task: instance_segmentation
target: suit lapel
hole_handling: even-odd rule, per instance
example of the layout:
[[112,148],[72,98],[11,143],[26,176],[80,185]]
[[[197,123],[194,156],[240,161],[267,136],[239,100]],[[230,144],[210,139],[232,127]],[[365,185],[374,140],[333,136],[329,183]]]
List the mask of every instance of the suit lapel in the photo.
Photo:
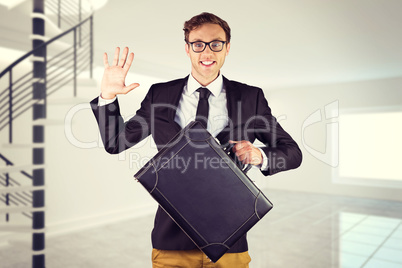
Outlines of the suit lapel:
[[235,134],[234,129],[237,125],[240,119],[241,113],[240,106],[239,106],[241,99],[241,93],[238,87],[237,87],[232,83],[225,77],[223,77],[223,82],[226,90],[227,106],[229,120],[229,124],[216,136],[222,145],[226,145],[230,139],[236,140],[236,137],[230,137]]
[[223,79],[226,91],[227,100],[227,104],[228,114],[229,120],[235,124],[239,121],[239,117],[241,112],[239,108],[239,104],[241,101],[241,93],[239,89],[232,83],[227,79],[224,76]]
[[187,77],[177,80],[177,82],[168,87],[165,92],[166,92],[166,97],[167,103],[173,107],[175,107],[175,109],[168,109],[168,121],[177,126],[179,132],[181,129],[180,125],[175,122],[175,120],[176,110],[179,104],[180,99],[182,95],[184,87],[188,79],[188,75]]

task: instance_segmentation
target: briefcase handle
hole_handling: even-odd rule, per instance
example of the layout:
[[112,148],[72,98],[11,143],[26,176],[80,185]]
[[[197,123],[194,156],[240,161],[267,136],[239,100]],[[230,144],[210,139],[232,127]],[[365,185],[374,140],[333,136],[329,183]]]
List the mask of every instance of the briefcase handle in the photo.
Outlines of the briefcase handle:
[[227,155],[229,155],[231,158],[239,168],[240,169],[246,174],[252,167],[252,165],[250,164],[246,165],[241,162],[237,157],[236,155],[232,150],[235,144],[233,143],[229,143],[229,144],[226,148],[222,148]]

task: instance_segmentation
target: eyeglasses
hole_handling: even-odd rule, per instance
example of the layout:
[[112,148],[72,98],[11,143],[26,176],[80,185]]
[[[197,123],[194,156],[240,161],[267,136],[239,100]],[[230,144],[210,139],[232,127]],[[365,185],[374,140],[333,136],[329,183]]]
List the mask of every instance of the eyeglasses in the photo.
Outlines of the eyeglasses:
[[224,44],[228,42],[224,41],[213,41],[209,42],[197,41],[195,42],[186,42],[191,45],[192,48],[195,53],[200,53],[204,51],[207,45],[208,45],[212,52],[219,52],[223,50]]

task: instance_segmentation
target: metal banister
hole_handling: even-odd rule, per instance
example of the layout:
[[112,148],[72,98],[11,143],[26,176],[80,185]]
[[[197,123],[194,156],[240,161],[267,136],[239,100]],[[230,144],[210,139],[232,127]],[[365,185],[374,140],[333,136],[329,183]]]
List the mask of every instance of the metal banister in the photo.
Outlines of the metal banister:
[[[0,92],[0,131],[8,125],[9,143],[12,144],[13,132],[13,122],[20,115],[32,108],[33,113],[33,120],[37,122],[33,127],[33,134],[32,143],[37,144],[44,144],[44,139],[47,101],[47,97],[58,90],[67,83],[73,83],[75,97],[77,93],[77,76],[89,67],[89,74],[91,79],[93,72],[93,10],[87,11],[82,7],[82,0],[68,1],[54,0],[33,0],[33,32],[32,37],[33,49],[17,59],[0,73],[0,79],[9,74],[9,81],[1,86],[8,86]],[[5,189],[0,189],[0,202],[4,202],[7,207],[11,204],[16,206],[1,210],[6,214],[6,221],[9,221],[9,212],[19,212],[32,219],[32,227],[35,231],[32,236],[32,268],[45,268],[45,257],[44,252],[45,246],[45,196],[44,185],[45,179],[44,160],[45,150],[44,146],[34,146],[32,150],[33,154],[32,176],[20,168],[15,168],[13,163],[0,153],[0,160],[4,161],[7,167],[3,167],[0,176],[0,186],[9,187]],[[45,21],[52,19],[52,15],[45,17],[45,7],[51,13],[56,11],[58,29],[63,32],[45,42]],[[19,72],[16,66],[22,66],[21,62],[28,58],[32,56],[33,68],[28,73],[15,75]],[[9,173],[17,171],[30,180],[33,186],[28,186],[17,181],[16,177],[12,178]],[[57,47],[56,41],[64,42],[70,40],[65,45]],[[66,31],[60,27],[63,22],[63,28],[69,27]],[[48,51],[52,51],[52,55],[48,57]],[[88,17],[82,21],[83,15]],[[31,204],[33,208],[27,209]],[[56,47],[56,51],[51,48]]]
[[93,17],[93,13],[92,15],[85,19],[75,26],[60,34],[55,37],[52,38],[46,42],[22,56],[7,67],[0,73],[0,78],[3,76],[18,64],[30,56],[35,52],[38,51],[43,48],[57,40],[64,36],[73,31],[82,25],[89,20],[90,20],[92,24]]
[[[0,159],[4,161],[5,162],[7,166],[12,166],[15,164],[12,162],[2,154],[0,152]],[[30,179],[32,179],[32,175],[31,175],[24,171],[20,171],[21,175],[22,174]]]

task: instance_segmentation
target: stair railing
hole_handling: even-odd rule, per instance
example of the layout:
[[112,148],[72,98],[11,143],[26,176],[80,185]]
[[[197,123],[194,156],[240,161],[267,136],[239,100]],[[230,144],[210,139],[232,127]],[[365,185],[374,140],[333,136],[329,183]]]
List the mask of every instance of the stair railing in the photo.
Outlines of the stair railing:
[[70,27],[74,26],[82,21],[82,17],[89,14],[93,12],[92,8],[87,1],[78,0],[74,1],[49,0],[48,0],[45,3],[45,8],[53,14],[55,14],[58,28],[62,29],[66,29]]
[[[93,14],[80,23],[46,42],[19,58],[0,73],[0,80],[8,74],[8,86],[4,90],[0,91],[0,131],[8,126],[8,138],[10,145],[13,141],[13,121],[41,100],[32,100],[32,94],[35,94],[32,84],[35,80],[33,70],[23,75],[16,80],[13,76],[13,69],[19,64],[36,53],[43,51],[45,65],[47,74],[46,79],[47,96],[51,95],[65,85],[69,83],[73,82],[73,95],[77,96],[77,76],[88,68],[90,78],[92,78],[93,52]],[[69,35],[72,35],[73,45],[69,46],[61,52],[50,57],[46,54],[47,48]],[[78,35],[80,30],[88,35],[84,35],[81,41],[81,46],[78,42]]]
[[[0,201],[4,203],[7,206],[13,205],[18,206],[27,206],[32,204],[32,191],[20,191],[22,192],[8,193],[10,192],[1,193],[0,197]],[[16,187],[21,186],[21,183],[16,180],[7,172],[0,175],[0,185],[7,187]],[[7,166],[11,166],[15,165],[8,159],[0,153],[0,159],[4,161]],[[24,171],[19,172],[26,178],[32,180],[32,175],[31,175]],[[23,215],[29,218],[32,218],[32,212],[22,212]],[[5,213],[5,219],[7,223],[9,220],[9,213]]]
[[[33,156],[32,175],[28,174],[19,167],[10,167],[14,164],[0,153],[0,159],[5,162],[6,167],[0,167],[0,184],[7,189],[0,189],[0,202],[6,203],[6,209],[1,209],[6,215],[6,222],[9,218],[8,212],[22,212],[26,216],[32,219],[32,268],[45,267],[45,236],[44,169],[44,122],[39,120],[46,119],[46,112],[47,96],[51,95],[69,83],[73,82],[73,95],[77,96],[77,81],[78,75],[89,69],[89,77],[92,78],[93,53],[93,19],[92,10],[86,19],[82,20],[82,11],[81,0],[77,0],[79,6],[78,23],[74,23],[74,18],[71,22],[73,26],[59,35],[48,40],[44,35],[44,22],[48,17],[44,17],[44,2],[52,4],[55,0],[33,0],[33,50],[19,58],[0,73],[0,87],[6,86],[5,90],[0,90],[0,131],[8,126],[8,143],[13,144],[13,121],[31,108],[33,112],[33,121],[37,123],[33,124],[33,141],[37,146],[33,146]],[[32,180],[32,186],[25,187],[8,173],[19,171],[26,177]],[[16,78],[18,72],[16,68],[29,58],[33,61],[33,68],[27,73],[20,75]],[[61,26],[62,17],[66,21],[72,18],[69,13],[65,16],[59,16],[63,12],[58,12],[58,25]],[[58,3],[57,8],[62,11],[61,0],[56,0]],[[63,1],[63,6],[70,5],[73,1]],[[53,52],[52,46],[56,46],[58,53]],[[21,206],[21,208],[10,208],[10,205]]]

